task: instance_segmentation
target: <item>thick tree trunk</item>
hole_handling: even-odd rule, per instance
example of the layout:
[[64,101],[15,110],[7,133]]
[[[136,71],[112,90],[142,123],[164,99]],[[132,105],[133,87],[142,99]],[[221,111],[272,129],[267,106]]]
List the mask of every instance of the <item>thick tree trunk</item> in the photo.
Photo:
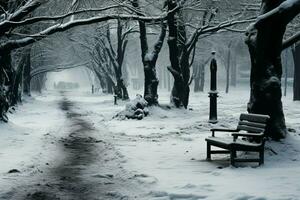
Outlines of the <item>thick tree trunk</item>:
[[114,92],[114,84],[109,77],[106,77],[106,81],[107,91],[108,94],[113,94]]
[[300,44],[297,45],[296,44],[292,51],[293,52],[294,64],[294,75],[293,92],[293,100],[295,101],[299,101],[300,99]]
[[21,101],[20,94],[20,89],[22,78],[23,69],[26,58],[26,57],[24,54],[19,62],[16,73],[14,80],[13,87],[11,95],[11,105],[15,105],[17,104],[20,99]]
[[144,97],[146,101],[147,101],[149,105],[158,105],[158,94],[157,90],[159,82],[159,81],[156,75],[156,65],[149,62],[148,64],[144,65],[144,73],[145,77],[144,82]]
[[129,96],[127,88],[124,83],[123,79],[122,78],[120,86],[122,94],[122,100],[128,100],[129,98]]
[[14,80],[16,73],[12,66],[12,62],[11,53],[9,52],[5,52],[2,56],[0,62],[0,67],[2,64],[2,71],[4,78],[3,84],[7,87],[7,90],[5,91],[5,95],[9,102],[10,105],[11,103],[11,96],[13,89]]
[[265,114],[270,116],[270,120],[266,128],[266,134],[276,140],[284,138],[287,132],[286,128],[281,99],[282,95],[281,88],[281,83],[282,69],[281,56],[283,36],[285,32],[287,23],[300,11],[296,10],[294,14],[285,10],[287,8],[280,9],[277,15],[271,15],[271,17],[266,13],[278,7],[284,1],[282,0],[275,1],[271,0],[263,0],[262,3],[260,16],[257,21],[248,28],[246,42],[249,48],[251,60],[251,75],[250,79],[251,93],[248,105],[248,112],[260,114]]
[[[184,26],[178,27],[177,21],[174,13],[169,13],[167,18],[169,30],[168,47],[169,45],[169,53],[171,65],[168,69],[172,74],[174,78],[174,84],[171,93],[171,103],[178,107],[184,106],[183,107],[187,108],[189,101],[189,91],[190,93],[189,83],[190,75],[189,54],[187,51],[185,44],[179,45],[182,41],[179,42],[178,37],[179,31],[181,36],[181,37],[185,37],[185,33]],[[168,9],[173,10],[177,6],[176,1],[168,0]]]
[[[157,41],[154,46],[154,50],[150,52],[149,50],[147,38],[147,32],[145,22],[139,21],[140,38],[141,50],[141,55],[144,68],[144,77],[145,75],[144,84],[144,98],[148,103],[148,105],[158,105],[158,92],[157,92],[159,81],[157,77],[156,66],[157,59],[163,45],[166,34],[166,24],[162,22],[162,28],[159,36]],[[136,0],[131,4],[139,10],[140,9],[138,0]]]
[[[144,72],[145,77],[144,84],[144,97],[145,99],[148,103],[148,105],[157,105],[158,103],[158,92],[157,92],[159,81],[157,77],[156,66],[157,59],[163,45],[166,33],[166,25],[162,23],[162,29],[159,37],[157,42],[156,42],[154,46],[154,50],[152,52],[148,52],[148,49],[144,49],[144,53],[142,53],[143,58]],[[143,36],[141,35],[141,42],[147,42],[146,37],[146,35]],[[141,30],[140,34],[145,34],[147,33],[142,31]],[[145,23],[141,22],[140,21],[140,26]],[[143,48],[144,47],[145,48],[145,44],[140,46]]]
[[98,78],[100,84],[101,90],[102,88],[103,93],[108,93],[108,82],[107,84],[106,80],[104,76],[102,76]]

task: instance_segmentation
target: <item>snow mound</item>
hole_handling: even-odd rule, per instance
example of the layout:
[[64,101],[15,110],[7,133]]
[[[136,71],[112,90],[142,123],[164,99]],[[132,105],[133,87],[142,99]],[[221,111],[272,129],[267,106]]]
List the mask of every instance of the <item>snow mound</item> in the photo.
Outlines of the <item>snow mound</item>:
[[117,118],[122,120],[127,119],[136,119],[140,120],[142,119],[149,114],[149,111],[147,107],[148,103],[142,96],[142,95],[137,94],[135,99],[131,101],[125,105],[125,110],[122,111],[117,114],[114,118]]

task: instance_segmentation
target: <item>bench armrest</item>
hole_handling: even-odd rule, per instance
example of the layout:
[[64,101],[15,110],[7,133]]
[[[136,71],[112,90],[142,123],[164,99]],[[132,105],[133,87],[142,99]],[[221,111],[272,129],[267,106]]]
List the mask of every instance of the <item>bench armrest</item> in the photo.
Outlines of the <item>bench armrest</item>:
[[260,138],[264,137],[264,133],[232,133],[233,138],[234,136],[234,141],[240,136],[251,137]]
[[237,129],[224,129],[218,128],[214,128],[210,130],[212,133],[212,137],[216,136],[215,135],[215,132],[239,132],[239,130]]

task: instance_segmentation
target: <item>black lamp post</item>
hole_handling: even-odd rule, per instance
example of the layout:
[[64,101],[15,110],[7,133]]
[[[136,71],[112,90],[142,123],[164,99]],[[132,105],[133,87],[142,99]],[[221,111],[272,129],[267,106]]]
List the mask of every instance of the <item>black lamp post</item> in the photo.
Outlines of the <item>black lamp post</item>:
[[117,95],[114,95],[114,105],[118,105],[117,102]]
[[214,124],[218,122],[217,117],[217,99],[218,95],[217,88],[217,62],[215,58],[215,51],[213,51],[212,54],[212,59],[210,64],[211,78],[210,90],[209,94],[210,102],[210,108],[209,123],[214,123]]

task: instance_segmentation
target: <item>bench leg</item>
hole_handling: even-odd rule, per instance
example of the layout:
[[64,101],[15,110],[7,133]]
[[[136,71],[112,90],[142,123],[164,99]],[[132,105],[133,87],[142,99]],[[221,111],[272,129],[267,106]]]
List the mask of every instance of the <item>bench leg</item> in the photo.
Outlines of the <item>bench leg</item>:
[[206,160],[211,160],[211,146],[208,142],[207,144],[207,156]]
[[235,151],[233,151],[233,154],[234,158],[237,158],[237,152]]
[[265,164],[264,163],[264,149],[262,149],[259,153],[259,161],[260,159],[259,165]]
[[230,150],[230,159],[231,165],[235,167],[235,163],[236,151],[234,150]]

